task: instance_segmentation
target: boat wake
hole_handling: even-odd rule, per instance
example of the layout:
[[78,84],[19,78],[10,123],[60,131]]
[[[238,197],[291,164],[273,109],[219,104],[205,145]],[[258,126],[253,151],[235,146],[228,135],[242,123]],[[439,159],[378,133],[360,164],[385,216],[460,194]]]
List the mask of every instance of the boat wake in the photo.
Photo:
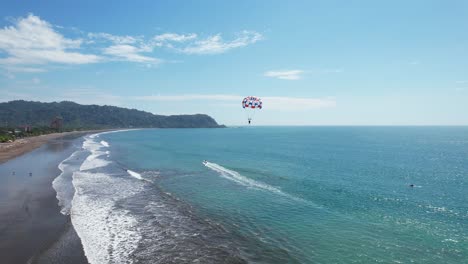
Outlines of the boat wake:
[[154,182],[150,180],[143,177],[141,174],[131,170],[128,169],[126,170],[129,175],[139,180],[145,181],[148,182],[152,183]]
[[218,164],[206,161],[202,164],[207,167],[216,172],[222,177],[229,180],[246,187],[276,194],[286,198],[291,199],[295,201],[310,203],[310,202],[306,200],[284,192],[277,187],[272,186],[262,182],[254,180],[242,175],[235,171],[226,168]]

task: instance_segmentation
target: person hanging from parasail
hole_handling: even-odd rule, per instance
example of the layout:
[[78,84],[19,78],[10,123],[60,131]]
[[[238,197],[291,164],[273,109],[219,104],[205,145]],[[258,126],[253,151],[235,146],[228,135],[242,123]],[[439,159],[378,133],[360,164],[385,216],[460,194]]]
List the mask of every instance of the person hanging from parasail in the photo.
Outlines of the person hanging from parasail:
[[248,124],[250,125],[254,115],[255,115],[255,112],[261,109],[262,109],[262,102],[260,98],[253,96],[248,96],[244,98],[242,102],[242,107],[244,108],[247,115]]

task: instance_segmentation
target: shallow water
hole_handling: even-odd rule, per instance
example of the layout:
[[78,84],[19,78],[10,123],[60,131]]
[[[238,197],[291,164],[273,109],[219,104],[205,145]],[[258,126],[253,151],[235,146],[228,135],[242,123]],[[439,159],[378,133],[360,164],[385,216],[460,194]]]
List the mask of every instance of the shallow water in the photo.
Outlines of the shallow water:
[[72,176],[76,192],[72,204],[72,221],[83,242],[88,259],[93,263],[182,263],[196,261],[200,263],[355,263],[371,262],[392,263],[461,263],[468,258],[468,198],[466,189],[468,172],[468,128],[460,127],[250,127],[221,129],[166,129],[140,130],[103,134],[86,139],[79,171]]

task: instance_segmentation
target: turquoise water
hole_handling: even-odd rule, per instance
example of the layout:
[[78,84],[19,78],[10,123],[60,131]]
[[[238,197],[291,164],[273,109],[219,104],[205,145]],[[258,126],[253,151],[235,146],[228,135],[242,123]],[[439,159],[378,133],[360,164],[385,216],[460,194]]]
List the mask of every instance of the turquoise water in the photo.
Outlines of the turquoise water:
[[[110,158],[123,167],[139,173],[151,183],[148,188],[160,189],[177,198],[199,217],[218,224],[224,229],[244,260],[255,263],[467,263],[468,256],[468,128],[464,127],[244,127],[221,129],[164,129],[140,130],[100,135],[110,146]],[[210,161],[205,167],[202,163],[203,159]]]

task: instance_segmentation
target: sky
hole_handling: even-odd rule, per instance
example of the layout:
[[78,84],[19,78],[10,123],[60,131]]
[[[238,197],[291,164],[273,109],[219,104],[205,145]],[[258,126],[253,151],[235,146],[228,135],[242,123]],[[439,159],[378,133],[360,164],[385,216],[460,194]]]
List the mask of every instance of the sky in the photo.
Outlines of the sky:
[[[185,114],[206,113],[225,125],[246,125],[246,116],[254,114],[253,125],[468,125],[468,1],[274,1],[209,1],[112,1],[2,1],[0,12],[0,102],[20,99],[46,102],[67,100],[85,104],[112,105],[142,110],[158,114]],[[258,96],[264,104],[261,110],[243,110],[241,102],[245,96]]]

